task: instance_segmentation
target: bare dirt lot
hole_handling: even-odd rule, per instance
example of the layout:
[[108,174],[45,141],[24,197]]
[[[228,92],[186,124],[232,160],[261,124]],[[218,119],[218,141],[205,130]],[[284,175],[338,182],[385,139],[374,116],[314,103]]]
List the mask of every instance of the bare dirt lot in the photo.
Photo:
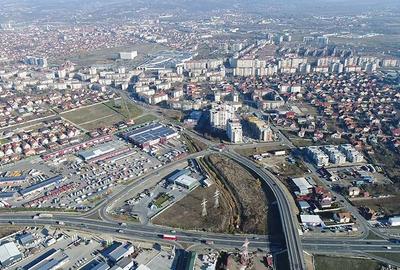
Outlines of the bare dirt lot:
[[22,229],[21,227],[13,225],[5,225],[0,227],[0,238],[10,235]]
[[195,138],[188,136],[190,135],[183,134],[183,137],[187,143],[188,148],[191,153],[199,152],[206,149],[207,147],[208,146],[204,143],[200,141]]
[[[205,189],[200,187],[196,189],[183,199],[153,219],[153,223],[188,229],[203,229],[216,232],[243,233],[258,234],[271,234],[278,235],[281,230],[279,214],[276,205],[272,204],[274,197],[266,187],[248,171],[235,162],[224,156],[217,154],[213,154],[206,157],[200,162],[209,174],[214,183],[211,187]],[[217,210],[213,208],[214,200],[213,196],[216,189],[220,190],[220,206]],[[208,214],[205,218],[201,216],[201,203],[204,197],[208,200],[207,208]]]
[[290,149],[286,146],[278,145],[263,145],[265,146],[249,147],[245,147],[237,149],[235,151],[240,154],[244,156],[252,156],[258,154],[262,154],[271,151],[286,150]]
[[351,202],[357,207],[367,207],[372,209],[383,213],[386,215],[395,215],[400,214],[400,195],[384,198],[374,198],[361,200],[355,200]]
[[[217,187],[215,184],[207,188],[198,187],[184,198],[176,203],[172,206],[156,217],[151,221],[155,224],[165,225],[176,228],[189,229],[204,230],[216,232],[226,232],[231,230],[229,223],[229,217],[231,214],[227,206],[226,201],[222,198],[219,199],[220,204],[220,208],[214,208],[214,194]],[[201,204],[204,197],[207,201],[207,216],[202,217],[202,209]]]
[[237,223],[235,224],[243,233],[250,233],[267,234],[267,222],[268,202],[267,197],[262,187],[260,180],[257,179],[241,166],[228,158],[217,154],[209,155],[205,160],[212,168],[216,172],[224,186],[225,190],[229,193],[231,199],[234,203],[238,212]]

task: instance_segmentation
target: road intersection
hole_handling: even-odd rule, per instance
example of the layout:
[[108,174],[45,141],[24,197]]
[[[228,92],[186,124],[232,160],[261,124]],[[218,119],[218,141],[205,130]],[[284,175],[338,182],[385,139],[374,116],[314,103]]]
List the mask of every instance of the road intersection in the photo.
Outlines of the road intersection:
[[[245,238],[249,238],[252,247],[265,250],[278,251],[287,249],[290,266],[292,270],[300,270],[305,269],[303,250],[314,253],[361,254],[376,252],[400,253],[400,245],[389,241],[387,236],[374,230],[362,217],[355,216],[364,223],[362,233],[360,237],[338,238],[327,237],[318,239],[300,237],[297,218],[290,206],[287,196],[275,175],[248,159],[236,153],[233,146],[227,145],[221,153],[237,162],[255,174],[270,187],[276,197],[285,239],[285,244],[267,236],[220,234],[198,231],[189,231],[177,230],[178,242],[193,244],[203,243],[205,241],[212,241],[215,246],[231,248],[239,248],[243,243]],[[208,149],[188,155],[184,158],[170,163],[137,179],[120,191],[107,197],[104,201],[86,213],[72,213],[54,212],[53,217],[47,218],[32,219],[33,213],[26,212],[6,213],[0,214],[0,224],[10,223],[27,226],[38,225],[48,225],[106,233],[137,239],[153,241],[160,241],[162,235],[170,233],[170,228],[148,224],[127,224],[121,232],[121,224],[109,217],[109,209],[130,191],[149,181],[154,180],[160,172],[170,169],[174,166],[189,159],[203,156],[212,153],[216,143],[212,142],[193,132],[185,130],[184,132],[206,144]],[[287,145],[290,149],[294,147],[289,140],[279,132],[281,142],[274,142],[275,145]],[[368,231],[372,231],[382,238],[381,240],[367,240]],[[350,208],[354,215],[355,210]]]

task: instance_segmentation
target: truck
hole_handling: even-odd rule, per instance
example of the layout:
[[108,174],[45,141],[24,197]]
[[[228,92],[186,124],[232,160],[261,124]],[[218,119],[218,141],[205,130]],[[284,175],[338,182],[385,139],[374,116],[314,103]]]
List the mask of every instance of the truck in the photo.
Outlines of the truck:
[[163,233],[162,238],[165,240],[170,240],[175,241],[177,240],[177,236],[176,235],[164,234]]
[[40,218],[53,218],[53,214],[47,213],[40,213],[36,215]]

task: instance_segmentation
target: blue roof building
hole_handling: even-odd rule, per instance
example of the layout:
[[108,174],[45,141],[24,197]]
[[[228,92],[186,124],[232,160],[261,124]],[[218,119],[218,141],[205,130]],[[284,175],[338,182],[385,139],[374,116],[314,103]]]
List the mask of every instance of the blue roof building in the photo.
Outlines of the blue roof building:
[[23,196],[25,196],[37,191],[39,191],[49,186],[53,185],[62,181],[64,177],[65,176],[59,175],[58,176],[52,177],[43,181],[32,185],[26,188],[19,191],[19,193]]

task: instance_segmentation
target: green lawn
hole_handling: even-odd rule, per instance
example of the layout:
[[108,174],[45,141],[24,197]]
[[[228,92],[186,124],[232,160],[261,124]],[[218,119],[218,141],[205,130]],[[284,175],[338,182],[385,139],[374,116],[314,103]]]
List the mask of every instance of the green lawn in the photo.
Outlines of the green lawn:
[[141,108],[131,102],[127,100],[124,105],[122,101],[122,100],[111,100],[103,104],[105,105],[111,109],[122,115],[126,118],[134,118],[142,114],[143,112]]
[[9,140],[5,139],[0,139],[0,146],[9,142]]
[[124,119],[121,115],[115,114],[113,114],[96,120],[95,121],[87,122],[83,124],[80,124],[81,127],[87,130],[93,130],[100,127],[108,127],[113,125],[114,124],[124,120]]
[[154,200],[154,204],[159,208],[163,206],[162,205],[166,202],[171,199],[171,196],[167,195],[169,194],[162,193],[157,196],[158,197]]
[[74,123],[78,125],[97,120],[97,119],[107,117],[113,115],[119,115],[122,120],[123,116],[119,114],[102,103],[99,103],[94,105],[86,107],[63,113],[61,113],[61,116]]
[[[108,127],[113,125],[118,122],[125,120],[129,118],[134,118],[140,116],[142,113],[142,109],[134,104],[128,101],[126,102],[126,106],[121,103],[121,106],[115,105],[116,101],[111,100],[104,103],[99,103],[94,105],[68,112],[62,113],[61,112],[61,116],[70,121],[78,125],[87,130],[92,130],[99,127],[106,126]],[[151,115],[145,115],[138,118],[139,123],[142,123],[156,119]],[[119,104],[120,100],[116,102]]]
[[315,270],[339,270],[337,269],[344,270],[377,270],[381,269],[380,264],[375,261],[367,259],[354,258],[344,257],[336,257],[320,255],[314,256],[315,266]]
[[137,125],[142,124],[148,122],[154,121],[158,119],[157,117],[151,114],[147,114],[142,116],[141,115],[138,119],[137,117],[134,121],[136,126]]

